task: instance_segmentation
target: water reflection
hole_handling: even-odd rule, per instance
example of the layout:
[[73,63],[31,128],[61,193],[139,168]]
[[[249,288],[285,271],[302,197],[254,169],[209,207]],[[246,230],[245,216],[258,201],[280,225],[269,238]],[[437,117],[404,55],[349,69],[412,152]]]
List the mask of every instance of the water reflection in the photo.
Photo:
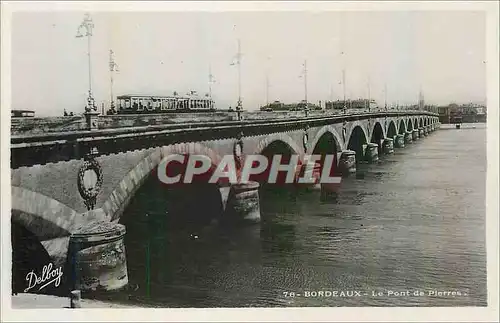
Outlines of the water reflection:
[[[210,220],[219,216],[219,202],[210,204],[214,191],[207,188],[189,193],[189,212],[172,211],[171,204],[179,206],[181,198],[156,189],[153,182],[145,184],[127,210],[122,222],[127,225],[126,243],[130,283],[134,288],[112,296],[114,299],[165,307],[312,306],[443,306],[486,305],[485,205],[485,129],[476,129],[465,134],[458,131],[442,131],[381,159],[377,165],[360,164],[358,175],[343,180],[340,195],[334,200],[321,200],[319,191],[298,191],[264,187],[260,190],[262,223],[248,228],[222,226]],[[285,292],[312,290],[342,290],[421,290],[460,291],[467,294],[459,297],[436,297],[427,295],[420,297],[284,297]]]

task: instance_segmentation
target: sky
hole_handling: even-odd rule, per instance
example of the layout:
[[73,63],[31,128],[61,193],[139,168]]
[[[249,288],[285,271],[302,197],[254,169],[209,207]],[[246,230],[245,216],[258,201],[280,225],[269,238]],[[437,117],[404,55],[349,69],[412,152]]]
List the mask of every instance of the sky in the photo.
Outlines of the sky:
[[[90,40],[92,87],[96,102],[108,105],[110,100],[109,49],[113,50],[118,70],[114,75],[113,94],[171,95],[173,91],[184,93],[193,90],[203,94],[208,92],[210,67],[215,80],[211,90],[218,109],[234,106],[238,97],[238,69],[231,65],[237,52],[238,38],[241,44],[241,87],[244,109],[255,110],[266,103],[266,75],[269,81],[269,101],[295,102],[305,99],[303,64],[307,60],[307,95],[310,102],[344,98],[341,70],[345,70],[345,94],[347,98],[371,97],[382,106],[386,97],[389,104],[416,104],[420,89],[429,104],[445,104],[451,102],[484,102],[486,98],[486,17],[483,11],[364,11],[349,12],[330,11],[192,12],[90,12],[95,27]],[[62,115],[64,110],[82,113],[89,86],[88,73],[87,38],[76,38],[78,27],[83,20],[84,12],[15,12],[12,16],[12,109],[34,109],[38,116]]]

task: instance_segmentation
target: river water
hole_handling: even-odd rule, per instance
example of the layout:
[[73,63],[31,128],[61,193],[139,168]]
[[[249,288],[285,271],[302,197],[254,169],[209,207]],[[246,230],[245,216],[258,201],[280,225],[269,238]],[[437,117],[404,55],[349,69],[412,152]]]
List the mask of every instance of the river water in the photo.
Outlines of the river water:
[[[175,227],[152,219],[161,219],[165,209],[146,190],[138,195],[142,202],[128,208],[124,217],[134,218],[133,222],[123,221],[127,226],[126,242],[130,289],[109,297],[148,306],[171,307],[199,307],[370,306],[486,306],[485,188],[486,168],[486,128],[484,124],[471,128],[440,130],[403,149],[396,149],[394,155],[384,156],[376,165],[360,165],[358,175],[343,180],[340,196],[337,201],[321,201],[319,192],[297,194],[287,191],[261,192],[262,224],[248,227],[211,228],[197,232],[196,238]],[[202,202],[192,201],[197,212],[204,213]]]

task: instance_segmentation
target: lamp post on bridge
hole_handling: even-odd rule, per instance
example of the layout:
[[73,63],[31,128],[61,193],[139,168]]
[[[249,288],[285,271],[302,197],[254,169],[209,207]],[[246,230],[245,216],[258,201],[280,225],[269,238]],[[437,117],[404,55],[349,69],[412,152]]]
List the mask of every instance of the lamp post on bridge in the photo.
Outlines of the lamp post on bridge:
[[87,127],[88,130],[92,130],[97,129],[98,125],[97,120],[98,113],[96,104],[92,94],[92,80],[91,51],[91,36],[93,35],[92,31],[94,27],[94,25],[89,13],[86,13],[82,22],[79,26],[77,32],[76,38],[87,37],[87,44],[88,66],[88,77],[89,87],[87,101],[84,114],[86,119]]
[[113,87],[114,83],[113,74],[114,72],[118,72],[118,65],[115,63],[114,58],[114,52],[110,48],[109,53],[109,58],[110,78],[110,113],[114,114],[115,112],[115,104],[114,100]]
[[241,46],[240,39],[238,39],[238,51],[236,55],[236,62],[230,65],[237,65],[238,71],[237,69],[238,75],[238,99],[236,108],[237,116],[237,121],[241,121],[242,117],[241,114],[243,109],[242,105],[241,88],[241,59],[242,55],[241,50]]
[[305,60],[303,65],[304,69],[303,71],[304,75],[304,82],[305,100],[305,106],[304,108],[305,116],[308,117],[309,108],[308,104],[308,100],[307,91],[308,93],[307,84],[307,60]]
[[343,69],[342,71],[342,75],[343,93],[343,113],[346,114],[347,112],[346,95],[345,75],[345,69]]

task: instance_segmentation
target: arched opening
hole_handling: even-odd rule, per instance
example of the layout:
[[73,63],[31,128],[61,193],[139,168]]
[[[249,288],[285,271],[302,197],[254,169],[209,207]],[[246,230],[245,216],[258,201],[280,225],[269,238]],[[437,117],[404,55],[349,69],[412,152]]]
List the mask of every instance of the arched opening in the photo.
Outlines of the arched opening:
[[378,148],[378,154],[381,155],[382,151],[382,142],[384,138],[383,130],[381,125],[378,121],[374,126],[370,142],[373,143],[377,144]]
[[351,133],[348,144],[348,149],[356,152],[356,163],[358,163],[363,160],[364,160],[364,152],[363,145],[367,144],[367,140],[364,132],[360,126],[355,126]]
[[408,125],[407,127],[408,131],[412,131],[413,129],[413,123],[412,119],[408,119]]
[[326,155],[333,155],[333,169],[330,170],[330,176],[334,176],[337,172],[337,157],[338,147],[334,135],[330,132],[325,132],[320,138],[316,144],[313,150],[313,155],[321,155],[321,159],[318,163],[322,171]]
[[22,224],[11,218],[11,234],[12,256],[12,293],[20,293],[24,292],[26,288],[29,288],[28,292],[32,293],[51,294],[60,295],[64,294],[64,287],[63,281],[57,288],[52,283],[41,289],[44,284],[35,284],[34,275],[41,277],[43,271],[43,267],[48,265],[52,262],[51,258],[37,236],[33,232],[29,230]]
[[269,174],[271,169],[273,158],[276,156],[281,156],[280,164],[284,165],[290,163],[292,155],[296,155],[296,152],[286,143],[280,140],[275,140],[268,145],[261,151],[261,155],[265,157],[268,162],[267,169],[259,175],[255,176],[255,180],[259,182],[263,188],[272,188],[281,187],[286,185],[286,179],[287,173],[283,171],[278,172],[275,184],[269,183]]
[[394,138],[397,134],[396,126],[394,122],[395,121],[390,121],[389,126],[387,132],[387,137],[390,138],[394,139]]
[[399,126],[399,134],[400,134],[404,135],[406,132],[406,127],[405,123],[403,119],[401,119]]
[[[189,184],[164,184],[157,177],[155,169],[136,192],[118,221],[126,226],[125,244],[130,290],[123,296],[141,299],[152,297],[156,298],[179,293],[175,286],[181,281],[186,280],[186,285],[191,286],[190,280],[196,273],[198,261],[205,258],[204,249],[199,246],[217,235],[218,225],[218,220],[222,219],[224,210],[218,184],[209,184],[204,178],[200,178]],[[170,175],[182,169],[184,165],[176,164]]]
[[419,120],[419,128],[422,128],[423,126],[423,120],[421,117]]

